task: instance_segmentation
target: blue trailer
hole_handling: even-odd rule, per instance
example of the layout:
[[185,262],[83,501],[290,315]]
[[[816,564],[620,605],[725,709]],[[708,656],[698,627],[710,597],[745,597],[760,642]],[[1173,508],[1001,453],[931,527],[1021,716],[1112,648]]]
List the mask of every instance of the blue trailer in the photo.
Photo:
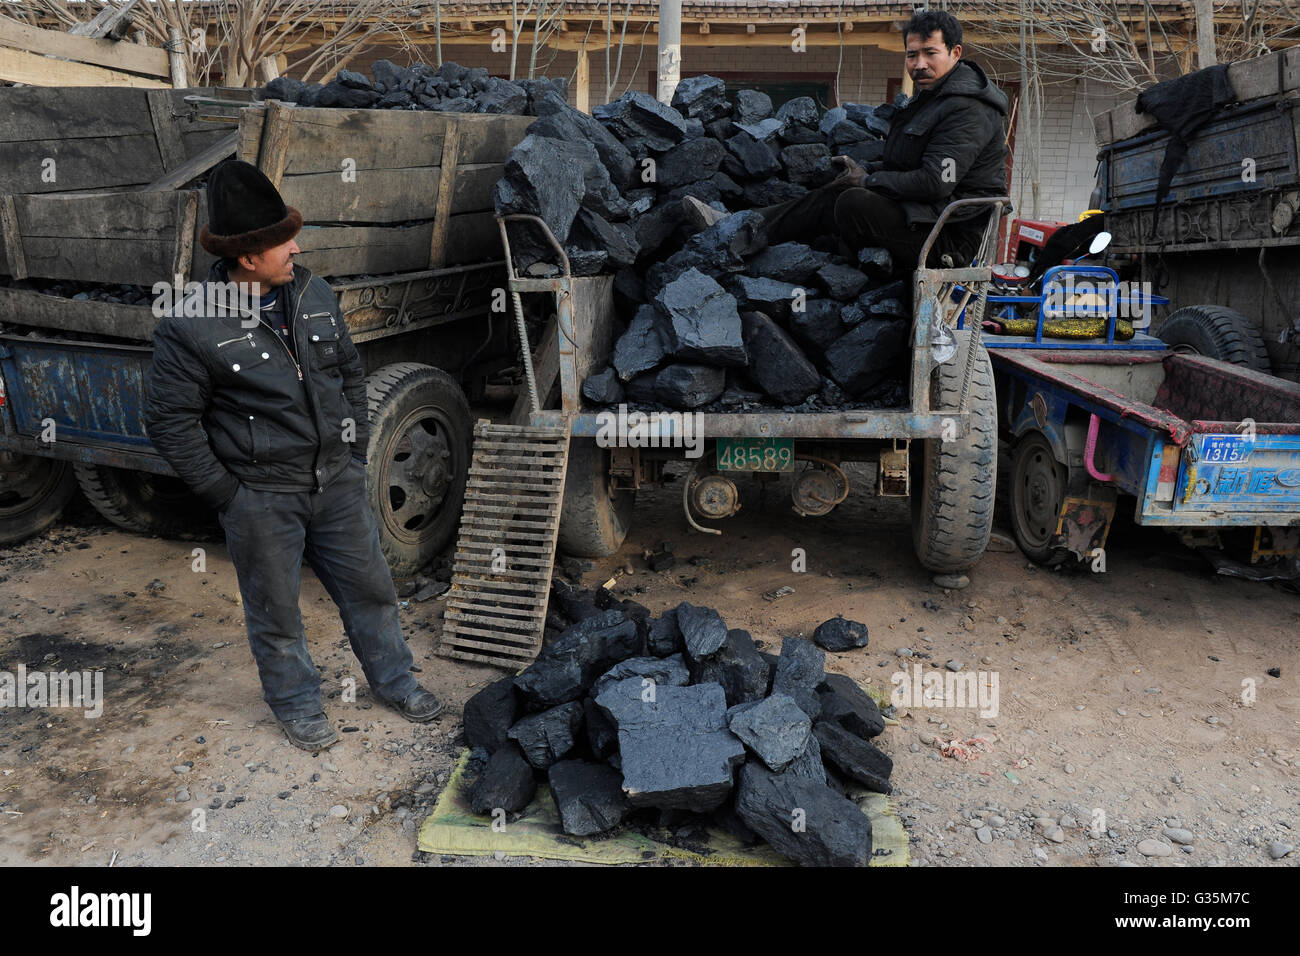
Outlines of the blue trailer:
[[[1034,560],[1051,565],[1100,555],[1121,493],[1135,497],[1135,523],[1180,530],[1245,528],[1253,532],[1252,557],[1300,553],[1300,385],[1248,368],[1172,349],[1156,337],[1134,330],[1127,340],[1116,338],[1123,312],[1138,318],[1166,300],[1123,290],[1113,269],[1077,265],[1049,269],[1039,296],[987,296],[985,327],[996,329],[1014,320],[1033,324],[1030,334],[984,336],[994,371],[1000,433],[1012,446],[1010,520],[1018,545]],[[1095,338],[1052,337],[1053,322],[1092,321],[1099,330]],[[1091,280],[1086,290],[1068,278]],[[962,328],[967,314],[963,308],[956,323]],[[1069,286],[1070,297],[1052,294]]]

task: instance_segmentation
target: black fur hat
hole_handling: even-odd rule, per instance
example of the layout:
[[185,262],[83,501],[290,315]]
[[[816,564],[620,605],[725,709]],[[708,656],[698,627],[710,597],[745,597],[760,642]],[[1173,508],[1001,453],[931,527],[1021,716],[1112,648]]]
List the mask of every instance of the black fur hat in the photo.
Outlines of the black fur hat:
[[200,231],[200,244],[214,256],[232,258],[259,253],[283,243],[294,237],[302,229],[302,217],[299,211],[285,204],[277,189],[265,175],[253,165],[239,160],[229,160],[217,166],[210,175],[207,186],[208,222]]

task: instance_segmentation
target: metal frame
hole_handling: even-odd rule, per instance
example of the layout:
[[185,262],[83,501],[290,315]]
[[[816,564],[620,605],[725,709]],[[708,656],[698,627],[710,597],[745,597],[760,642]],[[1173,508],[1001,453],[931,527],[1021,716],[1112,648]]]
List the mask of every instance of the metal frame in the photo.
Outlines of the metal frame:
[[[955,422],[958,438],[968,433],[969,413],[964,404],[959,411],[932,412],[930,408],[930,377],[933,371],[931,324],[938,320],[938,288],[963,281],[977,287],[992,280],[991,257],[1003,208],[1010,202],[1008,197],[977,197],[953,202],[944,209],[925,240],[918,261],[911,342],[910,408],[903,410],[869,409],[806,413],[771,412],[703,414],[702,425],[708,437],[738,437],[863,440],[930,439],[950,435]],[[577,351],[581,340],[577,312],[587,279],[572,276],[569,261],[556,237],[539,217],[523,214],[497,216],[505,254],[509,290],[514,301],[521,344],[527,343],[520,297],[521,293],[545,293],[554,296],[561,395],[560,409],[542,409],[536,393],[536,376],[531,348],[524,344],[522,359],[531,405],[530,424],[553,427],[568,418],[575,438],[596,437],[603,420],[601,413],[582,411]],[[939,233],[955,209],[989,205],[994,206],[977,255],[977,266],[957,269],[928,269],[923,267]],[[561,275],[549,278],[524,278],[516,273],[506,225],[510,222],[526,222],[536,226],[559,257]],[[648,423],[647,438],[672,440],[675,422],[670,417]],[[973,366],[976,349],[970,349],[968,365]]]

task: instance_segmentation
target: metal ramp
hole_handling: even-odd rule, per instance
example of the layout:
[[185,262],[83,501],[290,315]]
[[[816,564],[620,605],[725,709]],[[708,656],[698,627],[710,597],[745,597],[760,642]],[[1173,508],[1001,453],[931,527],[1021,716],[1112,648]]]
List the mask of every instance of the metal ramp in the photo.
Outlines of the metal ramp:
[[569,439],[569,427],[539,427],[477,421],[474,446],[438,653],[446,656],[515,670],[533,661],[541,647],[566,476]]

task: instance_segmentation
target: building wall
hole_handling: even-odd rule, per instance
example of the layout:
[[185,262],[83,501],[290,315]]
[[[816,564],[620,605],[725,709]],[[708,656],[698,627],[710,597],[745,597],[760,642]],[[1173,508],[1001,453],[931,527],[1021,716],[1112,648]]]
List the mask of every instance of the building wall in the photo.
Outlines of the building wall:
[[[1045,87],[1040,137],[1035,137],[1018,108],[1010,193],[1017,217],[1073,221],[1086,208],[1094,185],[1096,157],[1092,117],[1120,101],[1114,93],[1080,79]],[[885,101],[888,82],[903,76],[902,55],[869,47],[812,47],[800,54],[783,47],[713,47],[690,45],[684,49],[683,72],[687,75],[702,73],[774,74],[780,76],[807,74],[838,76],[838,101],[877,103]],[[654,45],[625,47],[622,69],[611,99],[630,89],[653,93]],[[443,44],[443,58],[471,67],[487,67],[494,75],[509,76],[509,52],[493,53],[488,42],[469,44]],[[573,79],[576,71],[576,53],[539,53],[539,74]],[[606,101],[604,51],[593,41],[593,52],[589,54],[591,106]],[[419,47],[416,57],[402,50],[377,50],[349,66],[367,71],[371,61],[386,56],[399,64],[435,59],[432,45]],[[977,55],[973,58],[1003,87],[1019,85],[1019,66],[1014,60],[991,60]],[[520,47],[517,60],[517,75],[527,75],[528,47]],[[571,81],[570,100],[577,94]]]

